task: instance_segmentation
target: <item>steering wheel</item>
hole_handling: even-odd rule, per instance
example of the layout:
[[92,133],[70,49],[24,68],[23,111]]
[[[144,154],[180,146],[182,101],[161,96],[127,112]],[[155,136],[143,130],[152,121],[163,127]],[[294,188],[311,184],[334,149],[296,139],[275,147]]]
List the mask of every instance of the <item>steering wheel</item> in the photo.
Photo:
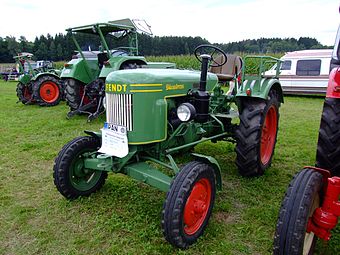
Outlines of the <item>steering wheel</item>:
[[[215,46],[206,44],[204,44],[195,48],[194,52],[195,56],[198,60],[198,61],[202,63],[202,55],[208,55],[211,57],[209,66],[214,67],[218,67],[224,65],[227,61],[227,56],[225,52],[219,48]],[[224,61],[221,61],[224,63],[220,63],[216,61],[217,53],[222,54],[224,57]]]
[[120,56],[129,55],[129,54],[126,50],[122,49],[119,47],[117,48],[115,48],[113,53],[112,51],[112,55],[117,57]]

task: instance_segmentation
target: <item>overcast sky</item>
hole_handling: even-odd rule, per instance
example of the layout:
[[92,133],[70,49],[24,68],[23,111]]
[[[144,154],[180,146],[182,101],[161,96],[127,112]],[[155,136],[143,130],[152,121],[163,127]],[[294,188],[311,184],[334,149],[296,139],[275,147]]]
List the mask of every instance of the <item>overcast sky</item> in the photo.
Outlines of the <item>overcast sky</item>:
[[62,0],[51,1],[46,0],[1,0],[0,17],[0,37],[11,36],[19,37],[21,35],[25,36],[28,40],[33,41],[36,36],[49,33],[53,36],[57,33],[65,33],[66,28],[125,18],[132,18],[145,19],[151,26],[153,34],[159,36],[199,36],[207,39],[212,43],[225,43],[249,39],[278,37],[285,38],[313,37],[326,45],[333,45],[340,19],[339,8],[340,1],[336,0],[212,0],[105,0],[90,1]]

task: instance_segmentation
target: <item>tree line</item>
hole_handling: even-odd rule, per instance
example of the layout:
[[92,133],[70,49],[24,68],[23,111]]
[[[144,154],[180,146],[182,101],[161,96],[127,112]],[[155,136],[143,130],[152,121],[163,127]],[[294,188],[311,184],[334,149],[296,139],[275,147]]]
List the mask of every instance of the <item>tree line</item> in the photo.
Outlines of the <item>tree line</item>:
[[[64,34],[60,33],[55,35],[54,37],[49,34],[38,37],[32,42],[27,40],[24,36],[20,36],[18,39],[12,36],[0,37],[0,63],[9,63],[14,62],[13,56],[21,52],[29,52],[34,54],[34,59],[58,61],[68,61],[75,53],[76,48],[70,34]],[[220,47],[226,52],[230,53],[239,52],[260,54],[267,53],[279,53],[297,50],[323,48],[332,48],[321,44],[315,39],[307,37],[300,37],[299,39],[291,38],[279,39],[281,38],[264,38],[234,42],[223,44],[214,44]],[[152,36],[141,34],[138,36],[139,48],[139,54],[147,56],[178,55],[183,55],[192,54],[195,48],[201,44],[209,44],[209,40],[199,37],[169,36]],[[82,50],[98,50],[100,43],[99,37],[91,35],[78,33],[76,37]],[[120,46],[127,45],[127,39],[118,42],[111,36],[107,37],[108,44],[112,49]]]

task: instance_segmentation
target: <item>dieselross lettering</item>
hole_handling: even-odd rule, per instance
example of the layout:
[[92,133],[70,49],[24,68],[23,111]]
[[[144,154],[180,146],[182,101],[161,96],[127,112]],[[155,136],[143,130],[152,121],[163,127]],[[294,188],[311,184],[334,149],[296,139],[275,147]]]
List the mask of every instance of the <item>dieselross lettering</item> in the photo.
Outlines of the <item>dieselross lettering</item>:
[[166,84],[166,89],[167,91],[172,90],[179,90],[184,89],[184,85],[182,84],[177,84],[173,85],[169,84]]

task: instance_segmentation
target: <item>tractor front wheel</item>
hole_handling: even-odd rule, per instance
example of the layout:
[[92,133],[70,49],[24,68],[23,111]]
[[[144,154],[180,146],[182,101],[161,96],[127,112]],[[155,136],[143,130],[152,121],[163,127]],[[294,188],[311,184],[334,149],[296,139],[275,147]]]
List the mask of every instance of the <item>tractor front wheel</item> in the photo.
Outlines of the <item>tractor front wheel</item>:
[[88,136],[83,137],[79,137],[71,141],[62,148],[55,160],[53,178],[54,176],[54,183],[60,193],[68,199],[75,199],[81,196],[88,196],[101,188],[104,184],[107,177],[107,172],[91,170],[84,167],[84,159],[90,156],[91,153],[97,151],[100,146],[100,139]]
[[195,242],[203,233],[208,223],[212,210],[214,202],[216,189],[215,184],[215,178],[214,169],[209,165],[197,161],[193,161],[184,166],[174,179],[167,194],[163,207],[162,216],[162,225],[163,233],[167,241],[173,245],[180,248],[186,248]]
[[58,104],[62,98],[63,90],[62,92],[62,87],[59,80],[53,76],[49,75],[44,75],[40,77],[34,82],[33,89],[33,96],[36,100],[39,105],[42,106],[54,106]]
[[308,221],[313,214],[316,208],[320,207],[321,203],[321,199],[320,195],[323,183],[321,174],[312,169],[307,168],[296,174],[290,183],[282,203],[280,210],[274,238],[274,255],[297,255],[304,254],[302,255],[312,254],[315,246],[316,240],[317,239],[313,232],[306,233]]
[[16,89],[17,96],[20,102],[23,102],[21,103],[25,104],[31,101],[32,99],[32,85],[30,83],[26,84],[26,85],[20,82],[19,82]]
[[318,140],[316,158],[316,165],[317,167],[329,170],[333,176],[340,176],[340,112],[340,99],[336,98],[325,98],[324,104],[319,132],[319,136]]
[[236,149],[237,156],[236,161],[239,171],[242,176],[255,176],[262,175],[266,169],[270,166],[274,152],[277,138],[279,115],[279,109],[280,103],[277,94],[275,90],[271,90],[267,101],[255,98],[245,100],[243,103],[243,109],[240,115],[240,123],[236,133],[236,138],[237,142]]

